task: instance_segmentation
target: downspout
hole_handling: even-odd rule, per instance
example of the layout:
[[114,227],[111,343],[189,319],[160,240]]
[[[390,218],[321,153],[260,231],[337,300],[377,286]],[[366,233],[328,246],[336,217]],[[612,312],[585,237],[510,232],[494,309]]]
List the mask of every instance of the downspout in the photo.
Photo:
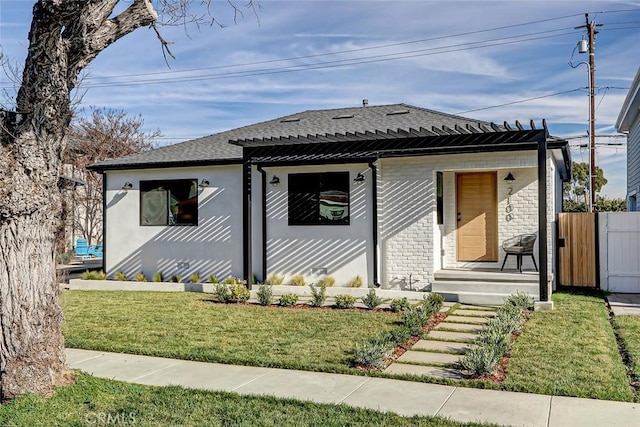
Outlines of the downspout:
[[539,234],[539,258],[540,262],[539,281],[539,295],[542,302],[549,301],[548,283],[547,246],[547,191],[547,177],[546,164],[547,150],[546,135],[538,141],[538,154],[537,158],[538,168],[538,203],[539,207],[538,212]]
[[251,164],[249,158],[245,156],[242,166],[242,173],[243,209],[243,278],[246,282],[249,291],[252,287],[252,280],[251,252],[252,248],[251,235]]
[[262,261],[262,282],[266,282],[267,268],[267,231],[266,227],[267,223],[267,212],[266,189],[267,179],[266,172],[259,164],[257,167],[258,172],[261,174],[261,217]]
[[378,211],[377,188],[377,168],[374,161],[368,163],[372,173],[372,230],[373,252],[373,283],[376,288],[379,283],[378,273]]

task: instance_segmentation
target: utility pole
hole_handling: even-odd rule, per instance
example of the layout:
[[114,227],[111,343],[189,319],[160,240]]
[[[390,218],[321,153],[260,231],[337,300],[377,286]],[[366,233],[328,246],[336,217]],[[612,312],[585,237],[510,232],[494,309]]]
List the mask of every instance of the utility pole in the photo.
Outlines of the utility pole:
[[595,124],[596,120],[595,103],[595,36],[599,32],[595,29],[603,24],[597,24],[593,21],[589,21],[589,15],[587,12],[585,15],[586,24],[575,29],[586,28],[588,34],[589,64],[589,140],[590,162],[590,196],[589,211],[593,213],[596,209],[596,180],[595,139],[596,135]]

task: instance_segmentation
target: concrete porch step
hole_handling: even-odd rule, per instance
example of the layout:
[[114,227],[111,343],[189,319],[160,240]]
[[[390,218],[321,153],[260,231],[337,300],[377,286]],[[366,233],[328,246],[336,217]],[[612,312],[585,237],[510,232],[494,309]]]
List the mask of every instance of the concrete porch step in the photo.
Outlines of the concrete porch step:
[[524,271],[521,273],[517,271],[501,271],[498,269],[485,270],[477,269],[464,270],[466,269],[445,269],[434,272],[434,281],[466,281],[495,282],[518,283],[538,283],[539,279],[538,272],[532,271]]
[[487,293],[514,294],[518,292],[525,292],[530,294],[539,292],[539,283],[527,282],[515,282],[511,283],[507,282],[491,281],[463,280],[448,280],[444,281],[436,279],[432,284],[432,291],[440,293],[443,292],[480,292]]
[[[503,303],[513,293],[473,292],[440,290],[433,290],[442,295],[446,301],[461,302],[461,303],[474,304],[498,305]],[[530,295],[536,300],[539,300],[538,291],[535,294],[527,292]],[[458,310],[455,314],[461,314]]]

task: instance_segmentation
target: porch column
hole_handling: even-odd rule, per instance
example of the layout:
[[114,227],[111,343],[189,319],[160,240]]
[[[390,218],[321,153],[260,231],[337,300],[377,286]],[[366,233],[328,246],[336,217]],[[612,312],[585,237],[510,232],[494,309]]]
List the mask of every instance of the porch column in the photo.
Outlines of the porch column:
[[547,146],[546,136],[543,136],[538,142],[538,203],[539,207],[538,212],[539,234],[539,260],[540,264],[539,275],[539,291],[540,301],[545,302],[549,301],[548,280],[548,270],[547,241],[548,237],[547,226],[547,173],[546,168]]

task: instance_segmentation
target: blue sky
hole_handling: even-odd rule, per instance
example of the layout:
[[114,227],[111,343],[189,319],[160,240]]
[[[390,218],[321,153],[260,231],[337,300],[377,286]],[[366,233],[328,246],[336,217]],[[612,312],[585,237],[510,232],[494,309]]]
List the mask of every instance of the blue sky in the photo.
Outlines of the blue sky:
[[[227,26],[161,27],[162,36],[173,43],[171,49],[176,58],[166,63],[154,32],[144,27],[120,40],[97,57],[83,82],[81,107],[98,106],[143,116],[146,128],[163,132],[162,146],[305,110],[359,106],[367,98],[370,105],[404,103],[487,121],[537,123],[546,118],[551,134],[570,139],[574,161],[588,161],[588,152],[578,146],[587,142],[588,114],[588,72],[585,64],[573,69],[567,64],[573,53],[574,65],[589,58],[573,51],[585,30],[573,28],[585,24],[585,13],[602,26],[596,40],[597,163],[609,181],[602,192],[609,197],[624,197],[626,190],[626,138],[614,138],[616,119],[640,61],[640,1],[387,1],[261,1],[257,19],[249,9],[234,23],[232,11],[225,0],[212,2],[216,19]],[[2,0],[0,7],[0,46],[5,59],[20,65],[24,62],[33,0]],[[1,88],[10,93],[14,84],[2,74]],[[11,104],[5,99],[0,100],[5,107]]]

